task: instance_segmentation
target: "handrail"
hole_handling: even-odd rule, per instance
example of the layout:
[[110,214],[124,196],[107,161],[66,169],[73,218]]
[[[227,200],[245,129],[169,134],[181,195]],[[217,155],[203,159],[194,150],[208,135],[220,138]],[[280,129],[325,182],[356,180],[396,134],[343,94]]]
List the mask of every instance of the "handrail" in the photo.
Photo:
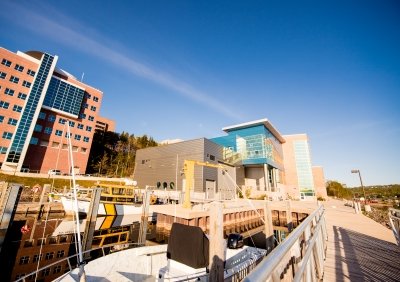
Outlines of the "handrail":
[[[79,266],[77,265],[76,267],[72,267],[70,260],[71,259],[76,259],[78,255],[79,254],[75,254],[57,261],[38,269],[26,275],[14,281],[16,282],[23,281],[27,281],[27,278],[43,270],[59,264],[63,262],[67,261],[70,271]],[[101,250],[102,252],[102,256],[105,256],[109,254],[106,254],[104,249],[106,248],[110,248],[115,246],[126,245],[133,245],[140,246],[140,244],[136,243],[122,243],[120,244],[110,245],[92,249],[85,251],[82,253],[83,255],[89,253],[93,251]],[[117,250],[113,252],[113,253],[123,250],[121,249],[122,250]]]
[[[267,256],[244,280],[245,282],[260,281],[266,281],[271,277],[273,281],[280,280],[282,273],[277,273],[277,267],[283,264],[281,263],[288,264],[292,263],[292,274],[296,281],[300,281],[307,267],[307,276],[316,275],[312,273],[312,265],[316,265],[318,271],[317,276],[322,279],[323,267],[323,262],[325,258],[327,234],[326,230],[324,214],[324,207],[320,206],[310,215],[295,229],[290,233],[288,237]],[[299,240],[304,237],[305,245],[305,253],[300,261],[296,263],[294,261],[295,259],[291,253],[292,247],[297,247],[300,249],[301,244]],[[310,260],[312,251],[314,254],[313,259]]]
[[397,242],[398,246],[400,246],[400,211],[399,209],[389,208],[389,219],[391,227]]

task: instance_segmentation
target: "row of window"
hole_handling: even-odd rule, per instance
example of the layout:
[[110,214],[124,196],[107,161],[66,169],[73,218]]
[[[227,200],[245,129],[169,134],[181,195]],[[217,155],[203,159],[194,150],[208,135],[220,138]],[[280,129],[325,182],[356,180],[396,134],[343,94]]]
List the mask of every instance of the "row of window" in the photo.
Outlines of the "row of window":
[[[51,267],[44,269],[39,273],[37,278],[36,275],[37,274],[32,274],[27,277],[26,280],[31,281],[36,279],[39,277],[44,277],[49,276],[51,272]],[[62,265],[58,265],[53,267],[53,272],[51,273],[56,274],[61,273],[62,269]],[[15,280],[19,280],[20,279],[26,275],[25,273],[21,273],[21,274],[16,275]],[[68,264],[65,272],[67,272],[69,271]]]
[[[50,122],[54,122],[56,121],[56,117],[53,115],[52,114],[48,114],[47,119]],[[46,113],[42,112],[40,112],[38,118],[42,120],[46,120]],[[58,123],[63,124],[67,123],[67,119],[63,118],[59,118]],[[78,123],[77,126],[78,129],[83,129],[85,125]],[[71,121],[69,121],[70,128],[71,127],[75,127],[75,122]],[[88,120],[90,121],[94,121],[94,116],[90,116],[89,114]],[[81,114],[80,117],[82,119],[86,119],[86,114]],[[91,131],[91,127],[89,126],[90,129],[88,130],[88,126],[86,130],[88,131]]]
[[[96,111],[97,108],[95,106],[91,106],[90,109],[92,111]],[[86,108],[87,110],[89,106],[86,102],[84,105],[85,110]]]
[[[8,120],[8,124],[10,125],[14,125],[15,126],[17,124],[18,120],[13,118],[9,118]],[[4,123],[3,122],[5,118],[5,117],[0,115],[0,123]]]
[[[7,66],[5,67],[10,67],[12,63],[12,62],[8,60],[3,58],[2,62],[1,63],[1,64]],[[20,72],[23,72],[24,68],[25,67],[18,64],[15,64],[15,65],[14,69]],[[34,71],[30,69],[28,69],[27,72],[27,74],[33,77],[35,75],[35,71]]]
[[[0,108],[8,109],[10,105],[10,103],[5,101],[1,101],[0,99]],[[22,108],[23,110],[22,106],[16,105],[13,106],[13,111],[18,112],[18,113],[22,112]]]
[[[5,95],[14,96],[15,90],[8,88],[7,87],[4,91],[4,93]],[[18,97],[19,99],[26,100],[27,96],[27,94],[20,92],[19,91]]]
[[[98,102],[99,100],[100,99],[96,96],[93,96],[93,100],[94,102]],[[91,94],[86,94],[86,98],[89,99],[91,99]]]
[[[30,261],[30,256],[22,256],[21,258],[20,256],[19,264],[22,265],[28,264]],[[43,254],[34,254],[32,258],[32,263],[34,263],[42,260],[43,256]],[[45,260],[50,260],[54,258],[55,256],[55,252],[49,252],[45,254]],[[65,251],[63,250],[59,250],[56,255],[56,258],[61,258],[65,256]]]
[[[8,80],[13,83],[18,84],[20,79],[18,77],[11,75],[10,79]],[[31,82],[29,82],[25,80],[24,80],[22,84],[25,87],[30,88],[31,86]],[[7,75],[8,74],[4,72],[0,72],[0,79],[5,79]]]
[[[38,132],[42,132],[43,128],[43,126],[39,124],[36,124],[34,130],[34,131]],[[50,127],[45,127],[43,132],[50,135],[52,132],[52,128]],[[56,130],[56,135],[58,136],[62,136],[62,131],[60,130]],[[90,126],[86,126],[86,131],[90,132],[92,131],[92,127]],[[83,129],[83,125],[82,124],[78,124],[78,129]],[[75,136],[81,136],[76,134]],[[76,139],[76,138],[74,139],[79,140],[81,139]],[[73,127],[72,125],[71,127]],[[67,135],[66,136],[67,138]]]
[[[50,145],[48,140],[39,140],[38,138],[34,137],[32,137],[30,143],[30,144],[37,145],[44,147],[50,147],[55,149],[59,149],[61,145],[61,149],[66,150],[68,150],[68,144],[63,143],[62,146],[60,142],[53,141]],[[75,152],[87,153],[88,148],[84,147],[72,146],[72,151]],[[85,142],[89,142],[89,138],[87,137],[83,137],[88,139],[84,139]],[[6,146],[5,148],[4,146],[5,150],[4,155],[7,150]]]

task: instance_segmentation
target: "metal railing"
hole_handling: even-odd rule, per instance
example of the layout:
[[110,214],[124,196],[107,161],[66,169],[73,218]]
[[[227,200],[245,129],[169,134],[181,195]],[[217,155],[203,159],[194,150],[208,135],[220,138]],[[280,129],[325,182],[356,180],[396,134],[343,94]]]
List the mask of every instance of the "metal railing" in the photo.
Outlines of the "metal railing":
[[[20,282],[31,281],[30,277],[34,276],[38,276],[40,272],[44,270],[66,262],[67,262],[69,268],[69,272],[78,267],[77,262],[77,258],[78,254],[75,254],[63,259],[62,259],[50,264],[36,270],[19,278],[14,282]],[[100,256],[96,257],[96,259],[107,255],[113,253],[127,249],[127,248],[119,248],[117,247],[129,245],[129,248],[143,246],[137,243],[123,243],[119,244],[105,246],[88,250],[83,252],[83,256],[88,255],[92,252],[101,251]],[[85,262],[91,261],[88,258]]]
[[397,245],[400,246],[400,210],[398,209],[390,208],[389,211],[389,218],[390,224],[392,228],[393,232],[397,242]]
[[[281,281],[282,279],[290,281],[315,281],[323,278],[324,261],[326,257],[327,242],[327,233],[323,206],[320,206],[310,215],[278,246],[244,279],[245,282],[260,281]],[[291,277],[284,277],[291,274]]]

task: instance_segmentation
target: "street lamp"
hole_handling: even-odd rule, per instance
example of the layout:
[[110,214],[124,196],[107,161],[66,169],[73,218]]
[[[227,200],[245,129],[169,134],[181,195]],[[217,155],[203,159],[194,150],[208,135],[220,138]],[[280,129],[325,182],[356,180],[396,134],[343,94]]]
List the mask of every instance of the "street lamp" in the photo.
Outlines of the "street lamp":
[[361,186],[363,191],[364,199],[365,204],[366,202],[366,196],[365,191],[362,180],[360,170],[351,170],[351,173],[358,173],[359,175]]

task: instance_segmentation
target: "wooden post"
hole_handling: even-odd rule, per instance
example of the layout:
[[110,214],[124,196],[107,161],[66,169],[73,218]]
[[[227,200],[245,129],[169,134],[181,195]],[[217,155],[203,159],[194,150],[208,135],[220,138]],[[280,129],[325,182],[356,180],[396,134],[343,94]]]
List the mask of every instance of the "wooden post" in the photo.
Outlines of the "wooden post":
[[[92,246],[93,236],[96,224],[98,210],[102,188],[94,188],[92,194],[91,200],[87,216],[85,228],[82,245],[83,245],[83,252],[90,250]],[[90,257],[90,253],[86,253],[85,252],[84,257],[86,259]]]
[[291,205],[291,201],[289,200],[287,200],[286,210],[286,214],[287,226],[289,233],[293,230],[292,213]]
[[265,230],[266,242],[266,246],[267,254],[271,252],[273,250],[274,246],[274,232],[272,219],[272,215],[270,207],[270,205],[267,200],[266,200],[264,204],[264,218]]
[[143,245],[145,245],[146,241],[147,228],[148,218],[149,209],[150,199],[150,194],[151,192],[147,190],[147,186],[146,188],[143,199],[143,204],[140,227],[139,233],[138,244]]
[[223,204],[220,202],[212,202],[210,206],[210,233],[209,256],[210,268],[209,281],[213,282],[216,281],[224,281],[224,269],[226,242],[223,236]]

